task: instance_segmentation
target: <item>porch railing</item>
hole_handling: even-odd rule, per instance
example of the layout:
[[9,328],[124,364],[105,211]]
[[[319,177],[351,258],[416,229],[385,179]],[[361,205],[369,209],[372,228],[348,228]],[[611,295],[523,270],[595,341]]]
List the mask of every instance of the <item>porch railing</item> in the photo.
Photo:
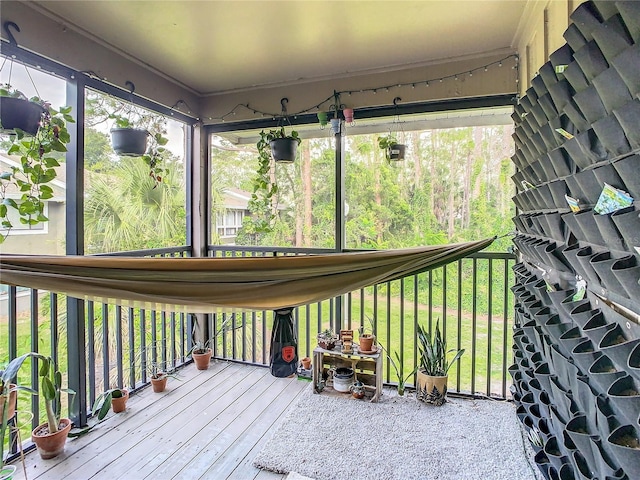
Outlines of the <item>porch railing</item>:
[[[343,296],[294,309],[294,317],[300,356],[310,356],[316,345],[316,334],[326,328],[347,328],[356,330],[361,326],[374,332],[388,354],[385,364],[385,383],[393,385],[399,381],[390,357],[395,360],[394,352],[398,352],[405,374],[413,370],[418,360],[416,329],[418,324],[432,331],[438,322],[450,349],[466,349],[461,361],[449,371],[449,390],[463,394],[484,395],[502,399],[508,397],[508,368],[511,352],[511,328],[513,320],[513,301],[509,286],[513,284],[513,274],[511,268],[516,261],[513,254],[482,252],[428,272],[358,290]],[[268,364],[273,312],[264,311],[239,313],[219,311],[209,316],[209,331],[215,334],[214,357],[253,364]],[[209,246],[209,255],[215,257],[297,255],[333,253],[333,250],[280,248]],[[410,378],[407,385],[412,385],[414,380]]]
[[[438,321],[450,348],[465,348],[465,354],[449,373],[449,391],[503,398],[509,397],[507,367],[510,362],[513,303],[509,286],[513,284],[513,254],[480,253],[428,272],[358,290],[345,295],[295,309],[294,316],[300,356],[310,356],[316,345],[316,334],[326,328],[372,329],[389,354],[397,351],[405,372],[410,372],[417,363],[416,328],[419,323],[432,331]],[[85,357],[81,358],[79,346],[67,342],[65,296],[9,286],[0,297],[0,359],[13,358],[29,350],[53,356],[66,376],[68,362],[80,362],[85,365],[86,399],[76,399],[89,410],[97,395],[105,389],[117,386],[137,390],[149,382],[148,367],[153,362],[166,369],[176,368],[188,361],[187,354],[192,345],[193,316],[178,313],[153,311],[85,302]],[[205,316],[215,341],[213,346],[215,358],[259,365],[268,365],[273,313],[217,311]],[[334,252],[320,249],[225,247],[211,246],[208,253],[211,257],[238,256],[302,255]],[[20,394],[17,410],[33,413],[32,419],[23,422],[23,438],[28,438],[29,422],[33,428],[42,421],[44,409],[38,396]],[[119,253],[113,255],[186,257],[189,251],[187,247]],[[20,371],[19,383],[38,390],[37,364],[26,364]],[[398,379],[388,357],[383,371],[385,383],[394,385]],[[66,398],[63,411],[69,411]]]
[[[72,400],[90,409],[97,396],[107,388],[124,387],[133,391],[149,383],[149,368],[153,363],[164,369],[173,370],[188,360],[187,353],[191,347],[192,316],[181,313],[156,311],[85,302],[85,357],[81,358],[79,346],[67,341],[66,296],[9,286],[0,296],[0,361],[31,351],[52,356],[66,378],[68,362],[78,362],[85,367],[86,399],[76,397]],[[40,397],[21,393],[18,399],[18,423],[23,440],[29,437],[29,422],[33,429],[44,420],[44,407]],[[186,247],[169,248],[119,253],[113,255],[167,257],[184,257],[189,255],[190,249]],[[19,373],[18,383],[39,391],[37,365],[28,360]],[[15,454],[17,449],[16,430],[13,430],[10,450]],[[63,417],[69,414],[68,398],[63,398]]]

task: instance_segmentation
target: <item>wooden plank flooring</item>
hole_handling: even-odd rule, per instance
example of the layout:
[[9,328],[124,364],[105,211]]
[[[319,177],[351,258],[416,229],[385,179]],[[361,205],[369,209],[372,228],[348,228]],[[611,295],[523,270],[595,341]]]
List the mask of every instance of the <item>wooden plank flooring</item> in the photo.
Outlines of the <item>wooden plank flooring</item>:
[[[267,368],[214,361],[207,371],[198,371],[193,364],[180,371],[180,381],[170,378],[166,392],[158,394],[147,388],[128,399],[126,412],[110,416],[83,438],[67,441],[64,453],[52,460],[42,460],[35,451],[26,458],[27,478],[31,480],[69,479],[76,480],[126,478],[135,480],[158,479],[280,479],[285,476],[262,471],[252,466],[252,462],[290,406],[309,383],[295,379],[279,379],[271,376]],[[19,470],[16,479],[24,479],[22,465],[17,464]]]

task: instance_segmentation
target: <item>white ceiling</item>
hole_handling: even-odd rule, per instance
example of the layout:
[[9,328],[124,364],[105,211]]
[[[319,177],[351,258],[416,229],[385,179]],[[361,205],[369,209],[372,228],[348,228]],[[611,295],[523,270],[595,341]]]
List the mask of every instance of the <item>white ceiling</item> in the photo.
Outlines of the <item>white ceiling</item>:
[[514,41],[528,0],[518,0],[322,1],[308,0],[286,1],[267,0],[259,1],[191,1],[58,0],[29,2],[32,6],[147,66],[173,78],[175,82],[202,95],[266,86],[284,85],[312,79],[334,78],[364,72],[376,72],[492,53],[514,50]]

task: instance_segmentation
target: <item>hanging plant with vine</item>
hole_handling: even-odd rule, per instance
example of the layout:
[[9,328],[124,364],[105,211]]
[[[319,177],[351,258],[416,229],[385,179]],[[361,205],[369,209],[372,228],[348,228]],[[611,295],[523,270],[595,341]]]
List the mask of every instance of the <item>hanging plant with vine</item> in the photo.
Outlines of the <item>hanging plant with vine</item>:
[[[67,152],[66,144],[70,142],[70,136],[66,127],[67,122],[75,122],[70,113],[72,107],[62,107],[58,110],[53,109],[49,103],[35,97],[28,99],[44,108],[37,132],[32,136],[17,128],[10,135],[10,145],[6,154],[20,156],[20,166],[11,166],[11,171],[0,171],[0,244],[4,241],[14,226],[9,217],[10,212],[14,211],[18,213],[20,224],[33,226],[49,220],[44,214],[45,201],[53,198],[54,192],[49,183],[56,178],[55,168],[61,164],[51,155],[55,152]],[[19,98],[27,98],[9,85],[3,85],[0,91],[0,96]]]

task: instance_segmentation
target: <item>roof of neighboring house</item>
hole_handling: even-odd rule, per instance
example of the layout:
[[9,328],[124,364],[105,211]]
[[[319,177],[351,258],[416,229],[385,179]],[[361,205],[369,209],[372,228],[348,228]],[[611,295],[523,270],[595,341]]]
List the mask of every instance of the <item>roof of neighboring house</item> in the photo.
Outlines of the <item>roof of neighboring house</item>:
[[251,193],[235,188],[231,187],[223,190],[224,198],[224,207],[230,209],[239,209],[244,210],[248,209],[248,203],[251,198]]
[[[54,197],[46,201],[65,202],[66,194],[66,169],[64,163],[58,167],[54,168],[57,174],[55,179],[51,181],[49,185],[53,188]],[[0,153],[0,171],[10,171],[12,167],[20,167],[20,157],[13,155],[7,155],[4,153]],[[20,195],[18,189],[12,185],[7,188],[8,195],[12,197],[19,197]]]

